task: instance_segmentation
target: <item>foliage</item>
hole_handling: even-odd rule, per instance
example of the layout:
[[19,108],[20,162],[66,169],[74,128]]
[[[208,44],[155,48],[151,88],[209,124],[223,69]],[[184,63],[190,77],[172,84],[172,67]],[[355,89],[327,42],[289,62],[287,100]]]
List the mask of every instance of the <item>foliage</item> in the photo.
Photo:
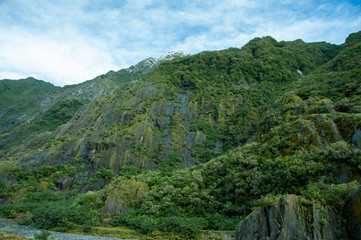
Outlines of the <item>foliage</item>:
[[47,240],[48,238],[51,234],[51,233],[45,230],[44,230],[39,233],[35,233],[34,235],[34,239],[37,240]]
[[188,218],[173,216],[169,217],[164,217],[160,226],[159,225],[160,230],[164,231],[165,232],[175,232],[179,234],[183,237],[187,239],[192,238],[194,238],[199,231],[204,228],[203,227],[204,223],[203,219],[197,218]]
[[[246,216],[254,207],[265,204],[272,204],[275,195],[292,194],[304,195],[311,199],[320,201],[336,208],[340,208],[356,189],[355,185],[337,185],[338,174],[332,166],[321,164],[324,160],[341,163],[350,156],[361,157],[359,149],[341,142],[331,145],[323,150],[311,151],[296,151],[292,154],[284,156],[281,148],[278,152],[274,147],[278,142],[269,143],[251,143],[196,167],[176,171],[171,174],[159,174],[146,172],[136,177],[147,182],[152,188],[145,197],[142,206],[136,212],[141,215],[145,214],[158,220],[160,229],[164,230],[171,229],[179,233],[183,232],[182,227],[187,226],[182,223],[177,227],[167,225],[168,218],[177,223],[181,219],[186,219],[195,217],[202,218],[202,228],[209,228],[221,230],[228,230],[234,228],[239,221],[239,216]],[[136,214],[121,217],[131,221]]]
[[98,219],[96,213],[86,206],[80,206],[76,204],[75,198],[75,194],[70,192],[64,193],[59,191],[55,192],[50,190],[39,191],[28,194],[24,199],[19,202],[0,208],[1,213],[8,217],[14,217],[11,215],[14,211],[19,214],[28,212],[32,215],[32,219],[35,227],[45,229],[60,231],[67,231],[75,228],[80,225],[84,225],[90,222],[92,226],[98,224]]
[[113,170],[111,169],[106,169],[102,166],[100,167],[99,167],[94,175],[92,176],[91,181],[102,180],[102,179],[107,180],[111,179],[113,176]]
[[66,99],[68,100],[63,100],[58,102],[55,104],[41,116],[41,118],[35,121],[34,124],[41,126],[42,130],[52,131],[54,130],[59,126],[65,123],[71,119],[75,114],[76,112],[85,102],[84,100],[70,99]]
[[0,80],[0,109],[3,111],[4,115],[0,114],[0,130],[2,131],[8,124],[19,116],[19,113],[23,114],[29,114],[29,115],[37,113],[39,111],[40,107],[38,103],[40,99],[45,99],[48,94],[54,93],[58,92],[60,88],[53,85],[49,83],[29,77],[30,78],[14,81],[16,80]]
[[[25,139],[33,139],[35,134],[53,131],[58,127],[63,124],[67,122],[74,116],[78,109],[87,102],[83,100],[72,99],[62,100],[56,103],[49,108],[44,114],[40,115],[34,120],[12,128],[1,134],[1,138],[0,143],[6,143],[4,150],[8,149],[12,147],[20,145]],[[46,142],[43,135],[40,143],[45,144]]]
[[133,212],[131,212],[126,215],[119,216],[119,217],[114,220],[113,219],[112,225],[115,226],[126,226],[135,229],[140,229],[142,233],[147,234],[148,234],[155,230],[158,223],[157,222],[153,217],[145,215],[137,215]]
[[352,166],[357,167],[361,164],[361,150],[352,146],[346,142],[345,141],[341,141],[339,142],[333,143],[330,145],[319,151],[322,158],[328,161],[335,161],[343,163],[347,163]]

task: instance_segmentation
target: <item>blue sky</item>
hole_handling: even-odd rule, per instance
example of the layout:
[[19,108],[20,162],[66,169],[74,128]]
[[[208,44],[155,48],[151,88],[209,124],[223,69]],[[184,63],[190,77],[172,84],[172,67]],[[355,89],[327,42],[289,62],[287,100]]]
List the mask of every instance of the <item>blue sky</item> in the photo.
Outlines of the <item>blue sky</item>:
[[336,44],[343,43],[348,34],[361,30],[361,0],[350,1],[290,0],[224,0],[220,1],[214,0],[203,1],[193,0],[75,0],[0,0],[0,79],[18,79],[30,76],[47,81],[59,86],[78,83],[91,79],[110,70],[117,70],[134,64],[148,57],[157,57],[169,51],[180,50],[193,54],[206,50],[219,50],[231,47],[241,47],[253,38],[270,35],[279,41],[301,39],[307,42],[324,41]]

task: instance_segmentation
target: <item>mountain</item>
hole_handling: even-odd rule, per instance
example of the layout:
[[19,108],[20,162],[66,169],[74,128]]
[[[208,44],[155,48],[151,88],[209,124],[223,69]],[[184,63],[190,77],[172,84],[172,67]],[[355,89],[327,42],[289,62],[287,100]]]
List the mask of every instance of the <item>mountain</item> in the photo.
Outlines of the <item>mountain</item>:
[[142,61],[135,65],[128,68],[122,69],[116,72],[110,71],[106,74],[99,76],[94,79],[75,85],[68,85],[62,88],[56,87],[50,83],[30,77],[26,79],[18,80],[0,80],[0,133],[11,127],[19,123],[30,122],[41,113],[46,111],[51,105],[58,101],[68,99],[93,99],[111,95],[116,89],[124,87],[130,82],[137,81],[150,72],[163,61],[189,55],[186,53],[173,51],[165,54],[158,58],[149,58]]
[[[113,225],[139,228],[147,232],[156,228],[163,231],[175,231],[188,239],[202,229],[231,230],[256,207],[271,205],[280,199],[296,199],[291,195],[279,199],[280,195],[295,194],[305,201],[320,203],[338,217],[345,213],[346,202],[359,187],[360,171],[358,166],[361,162],[361,99],[360,32],[350,35],[342,45],[335,45],[324,42],[306,43],[301,40],[279,42],[271,37],[253,39],[240,49],[232,48],[220,51],[206,51],[192,56],[181,53],[170,53],[157,59],[149,58],[132,67],[103,75],[81,84],[57,89],[54,93],[49,90],[55,100],[40,114],[31,121],[18,124],[0,134],[0,178],[3,183],[3,198],[16,203],[1,210],[4,214],[21,213],[25,207],[34,215],[46,210],[32,206],[41,195],[45,205],[55,201],[68,201],[75,209],[63,209],[62,213],[33,216],[31,222],[45,228],[53,229],[60,225],[69,227],[74,224],[97,226],[99,219],[111,218]],[[78,221],[72,216],[64,215],[66,211],[87,211],[93,210]],[[338,228],[347,236],[351,232],[342,224],[329,226]],[[68,192],[75,188],[76,195],[62,195],[61,191]],[[54,218],[62,214],[65,222]],[[351,226],[360,226],[348,218]],[[45,221],[55,225],[40,225]]]
[[[68,164],[75,158],[81,158],[90,172],[101,166],[112,169],[117,175],[122,165],[134,165],[139,168],[154,169],[159,165],[175,165],[179,167],[191,166],[197,163],[207,161],[218,154],[243,144],[258,133],[256,125],[260,120],[260,113],[266,105],[277,93],[277,84],[294,81],[299,77],[299,70],[305,74],[328,60],[332,46],[328,44],[307,44],[300,41],[279,44],[271,37],[253,40],[241,50],[231,49],[219,52],[207,52],[162,64],[144,80],[131,85],[117,93],[90,103],[82,108],[73,119],[56,130],[46,141],[57,142],[53,147],[44,149],[40,154],[31,154],[31,148],[25,148],[26,154],[19,150],[15,150],[19,154],[30,157],[21,160],[22,164],[49,165],[62,163]],[[31,144],[34,152],[43,147],[44,136],[41,136],[39,145],[35,145],[34,137]],[[64,138],[70,141],[57,141]]]
[[[127,85],[138,81],[152,70],[163,61],[179,57],[189,55],[183,52],[169,52],[158,58],[149,58],[131,67],[117,71],[118,72],[111,71],[94,79],[75,85],[69,85],[62,88],[53,86],[52,84],[32,78],[21,80],[1,80],[0,111],[0,133],[4,133],[0,141],[0,146],[8,148],[14,144],[19,144],[21,140],[27,137],[31,137],[36,133],[50,130],[54,130],[59,126],[67,122],[83,104],[90,100],[112,95],[115,91],[123,89]],[[66,116],[60,116],[55,112],[64,112]],[[48,123],[44,125],[44,120],[41,118],[46,118]],[[16,126],[22,123],[28,123],[20,126]],[[12,130],[7,130],[12,127]]]

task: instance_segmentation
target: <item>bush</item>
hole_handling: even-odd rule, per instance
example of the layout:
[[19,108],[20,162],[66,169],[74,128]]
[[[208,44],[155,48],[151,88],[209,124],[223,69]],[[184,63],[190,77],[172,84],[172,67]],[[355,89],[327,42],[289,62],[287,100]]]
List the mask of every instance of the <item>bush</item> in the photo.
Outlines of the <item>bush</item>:
[[324,149],[320,150],[319,153],[321,157],[327,161],[331,161],[340,162],[342,163],[345,162],[351,165],[358,167],[358,166],[361,162],[361,151],[360,149],[353,146],[344,141],[340,141],[331,144]]
[[129,227],[133,229],[140,229],[141,232],[145,234],[151,233],[154,229],[155,230],[158,224],[156,220],[153,217],[145,215],[136,215],[136,213],[134,210],[130,210],[127,215],[122,215],[118,217],[112,221],[111,225],[116,226],[125,226]]
[[137,224],[139,224],[139,227],[142,233],[145,234],[151,233],[152,231],[156,229],[157,223],[157,221],[153,219],[153,218],[149,216],[143,215],[137,220],[141,221]]
[[37,240],[47,240],[48,238],[51,234],[51,233],[45,230],[43,230],[39,233],[35,233],[34,235],[34,239]]
[[239,216],[235,217],[229,217],[224,215],[218,214],[220,213],[217,213],[213,214],[209,214],[205,216],[205,224],[206,224],[204,228],[207,229],[216,229],[222,231],[227,231],[231,230],[233,231],[237,225],[241,220]]
[[99,221],[95,211],[90,210],[87,206],[80,206],[76,204],[75,195],[71,194],[71,193],[55,192],[49,190],[29,194],[29,195],[19,202],[1,207],[0,212],[6,216],[13,217],[21,213],[25,213],[30,216],[31,215],[35,227],[45,229],[61,231],[65,231],[76,228],[77,226],[85,224],[89,226],[95,226]]
[[188,239],[191,238],[195,238],[197,234],[198,233],[202,230],[205,224],[205,222],[203,218],[189,218],[174,216],[170,217],[164,217],[159,227],[160,231],[170,232],[174,232],[181,235],[183,237]]

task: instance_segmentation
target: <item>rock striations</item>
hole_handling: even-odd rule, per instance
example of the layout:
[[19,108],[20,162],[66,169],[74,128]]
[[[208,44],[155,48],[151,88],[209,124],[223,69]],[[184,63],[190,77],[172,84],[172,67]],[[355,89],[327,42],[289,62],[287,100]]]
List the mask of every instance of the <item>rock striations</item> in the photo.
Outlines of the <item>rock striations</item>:
[[238,225],[236,233],[236,240],[248,240],[260,239],[280,240],[303,239],[322,240],[320,239],[335,240],[340,239],[341,231],[337,231],[341,229],[341,219],[338,218],[334,211],[319,203],[309,203],[304,201],[301,197],[294,195],[286,195],[277,199],[275,203],[269,207],[262,207],[258,208],[242,221]]

